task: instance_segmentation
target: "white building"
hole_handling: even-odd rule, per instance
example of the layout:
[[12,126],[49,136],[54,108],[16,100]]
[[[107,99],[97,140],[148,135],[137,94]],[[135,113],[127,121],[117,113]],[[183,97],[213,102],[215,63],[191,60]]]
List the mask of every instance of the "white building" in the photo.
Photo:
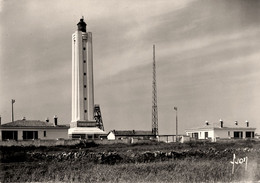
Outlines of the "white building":
[[151,132],[153,131],[149,131],[133,130],[113,130],[108,133],[107,138],[109,140],[118,140],[131,139],[146,140],[153,139],[155,138],[153,133]]
[[92,32],[87,32],[86,28],[86,24],[83,19],[80,19],[80,22],[77,24],[78,28],[76,32],[72,36],[72,120],[70,124],[69,135],[72,138],[94,139],[106,135],[106,133],[98,127],[97,121],[94,118],[94,92],[93,69],[93,57],[92,36]]
[[26,120],[25,118],[22,120],[18,120],[4,124],[0,125],[0,139],[3,140],[31,140],[40,139],[45,140],[64,139],[68,139],[68,132],[69,126],[65,125],[58,125],[57,122],[57,118],[54,118],[54,123],[48,122],[48,120],[44,122],[45,121],[33,120]]
[[249,122],[243,123],[239,124],[238,122],[233,123],[227,123],[230,125],[226,126],[222,120],[219,121],[221,122],[212,124],[208,122],[207,121],[203,127],[196,128],[186,129],[186,134],[190,136],[191,138],[196,139],[212,139],[212,141],[216,141],[216,139],[237,139],[254,138],[256,128],[249,127]]

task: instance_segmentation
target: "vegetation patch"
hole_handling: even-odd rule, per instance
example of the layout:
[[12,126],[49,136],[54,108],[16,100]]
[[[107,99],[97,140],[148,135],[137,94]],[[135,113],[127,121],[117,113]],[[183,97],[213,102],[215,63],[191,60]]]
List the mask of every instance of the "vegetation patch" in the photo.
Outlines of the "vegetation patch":
[[[144,144],[137,144],[131,145],[123,144],[103,145],[90,144],[83,142],[77,146],[41,147],[1,147],[1,167],[0,182],[56,182],[60,181],[65,182],[219,182],[242,181],[260,181],[260,158],[258,154],[260,153],[260,145],[258,142],[246,141],[235,143],[191,143],[181,144],[173,143],[169,144],[153,142]],[[231,162],[234,153],[238,157],[248,157],[248,170],[245,172],[245,164],[235,166],[235,173],[232,175],[232,166]]]

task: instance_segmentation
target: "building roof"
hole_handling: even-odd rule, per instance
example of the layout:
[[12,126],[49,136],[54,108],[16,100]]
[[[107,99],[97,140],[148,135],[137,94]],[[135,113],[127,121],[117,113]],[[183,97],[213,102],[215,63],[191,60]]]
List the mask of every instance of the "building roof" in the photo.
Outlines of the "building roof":
[[148,131],[132,130],[113,130],[112,132],[117,136],[153,136],[153,135],[152,131]]
[[76,127],[74,128],[70,128],[68,133],[71,134],[102,134],[104,135],[108,133],[102,130],[97,127]]
[[39,120],[16,120],[18,121],[11,122],[4,124],[1,125],[0,128],[69,128],[69,126],[67,125],[56,125],[56,127],[53,123],[41,121]]
[[214,123],[210,123],[209,121],[208,126],[206,123],[204,126],[192,128],[186,129],[186,131],[203,130],[207,130],[220,129],[224,130],[225,129],[242,129],[255,130],[256,128],[251,127],[247,127],[245,122],[239,122],[237,124],[234,122],[235,123],[227,122],[224,121],[223,123],[223,127],[220,126],[220,122]]

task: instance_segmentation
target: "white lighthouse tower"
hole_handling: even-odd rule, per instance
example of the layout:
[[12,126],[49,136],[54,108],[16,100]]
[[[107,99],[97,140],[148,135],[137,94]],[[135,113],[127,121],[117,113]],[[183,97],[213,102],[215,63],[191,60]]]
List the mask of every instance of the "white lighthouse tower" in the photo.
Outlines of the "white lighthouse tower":
[[78,27],[76,32],[72,36],[72,120],[70,125],[69,134],[72,138],[98,138],[99,134],[105,134],[105,132],[99,129],[97,126],[96,120],[94,118],[94,92],[93,69],[93,55],[92,36],[92,32],[87,32],[86,26],[83,17],[77,25]]

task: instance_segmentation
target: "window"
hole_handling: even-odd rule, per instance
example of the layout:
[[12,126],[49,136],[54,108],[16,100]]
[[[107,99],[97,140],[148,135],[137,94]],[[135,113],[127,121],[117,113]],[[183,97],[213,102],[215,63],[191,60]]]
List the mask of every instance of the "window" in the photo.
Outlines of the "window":
[[85,113],[87,113],[87,110],[85,110]]
[[23,131],[23,139],[25,140],[38,139],[38,131]]
[[250,131],[246,132],[246,138],[254,138],[254,132],[253,131]]
[[83,74],[86,75],[86,73]]
[[84,48],[83,46],[83,50],[86,50],[85,46]]
[[234,138],[243,138],[243,132],[241,131],[234,131]]
[[92,139],[94,137],[91,135],[87,135],[87,137],[88,139]]
[[3,129],[2,134],[2,140],[18,140],[18,131],[4,131]]
[[42,136],[46,137],[46,131],[44,131],[44,135]]
[[84,63],[86,63],[86,60],[84,60]]
[[87,100],[87,98],[84,98],[84,100]]
[[228,131],[228,135],[230,138],[230,131]]
[[98,134],[94,134],[94,139],[98,139],[99,137],[99,135]]
[[84,88],[86,88],[86,85],[84,85]]
[[84,134],[72,134],[72,139],[86,139],[86,135]]

